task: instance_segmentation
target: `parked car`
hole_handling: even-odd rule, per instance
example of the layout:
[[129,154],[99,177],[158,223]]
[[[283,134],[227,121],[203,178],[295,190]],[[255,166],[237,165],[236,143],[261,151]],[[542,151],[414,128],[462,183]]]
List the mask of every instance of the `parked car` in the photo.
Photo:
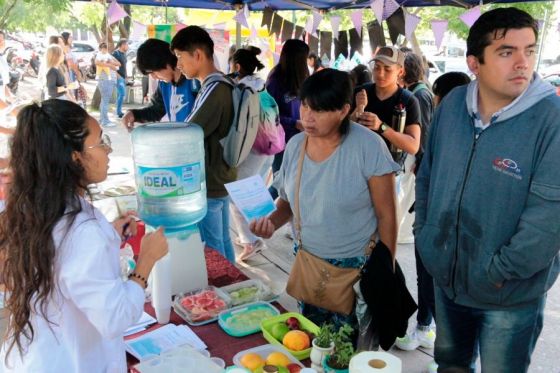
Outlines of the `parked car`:
[[542,79],[552,84],[556,89],[556,94],[560,96],[560,72],[556,73],[554,73],[546,76]]

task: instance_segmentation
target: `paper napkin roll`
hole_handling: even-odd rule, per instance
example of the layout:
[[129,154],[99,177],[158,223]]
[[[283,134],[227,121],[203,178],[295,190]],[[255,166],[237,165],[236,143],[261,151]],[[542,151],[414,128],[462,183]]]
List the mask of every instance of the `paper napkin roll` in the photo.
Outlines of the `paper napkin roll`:
[[351,359],[349,367],[349,373],[402,373],[402,364],[399,358],[386,352],[366,351],[358,354]]

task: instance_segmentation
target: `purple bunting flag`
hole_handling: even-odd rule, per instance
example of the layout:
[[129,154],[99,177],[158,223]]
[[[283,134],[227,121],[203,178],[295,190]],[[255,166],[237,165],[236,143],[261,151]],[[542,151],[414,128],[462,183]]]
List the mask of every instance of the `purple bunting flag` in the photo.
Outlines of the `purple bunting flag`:
[[108,23],[111,24],[115,23],[124,18],[128,15],[117,2],[116,0],[115,0],[113,1],[112,1],[107,11],[107,15]]
[[481,10],[480,6],[476,6],[462,14],[459,18],[470,28],[474,23],[480,16],[481,14]]
[[431,21],[432,32],[433,30],[436,46],[436,48],[439,50],[441,46],[443,39],[445,33],[448,27],[448,21],[444,20],[432,20],[434,21]]

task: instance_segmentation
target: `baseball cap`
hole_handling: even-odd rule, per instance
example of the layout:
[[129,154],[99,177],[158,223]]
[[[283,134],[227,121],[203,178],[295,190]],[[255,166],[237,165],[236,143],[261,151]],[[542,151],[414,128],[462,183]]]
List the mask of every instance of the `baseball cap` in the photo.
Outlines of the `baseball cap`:
[[393,46],[385,46],[380,48],[379,48],[372,61],[379,61],[387,65],[392,65],[397,64],[404,67],[405,54],[397,48]]

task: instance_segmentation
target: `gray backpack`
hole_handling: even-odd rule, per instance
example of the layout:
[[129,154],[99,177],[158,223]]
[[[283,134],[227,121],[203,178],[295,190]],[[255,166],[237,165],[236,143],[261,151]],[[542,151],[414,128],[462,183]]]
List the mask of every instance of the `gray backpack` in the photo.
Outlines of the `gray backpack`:
[[209,82],[222,82],[231,86],[234,109],[234,117],[229,131],[226,137],[220,140],[222,146],[224,151],[223,158],[230,167],[237,167],[245,160],[252,148],[256,138],[260,120],[260,102],[259,93],[248,86],[234,82],[233,80],[223,75],[214,75]]

